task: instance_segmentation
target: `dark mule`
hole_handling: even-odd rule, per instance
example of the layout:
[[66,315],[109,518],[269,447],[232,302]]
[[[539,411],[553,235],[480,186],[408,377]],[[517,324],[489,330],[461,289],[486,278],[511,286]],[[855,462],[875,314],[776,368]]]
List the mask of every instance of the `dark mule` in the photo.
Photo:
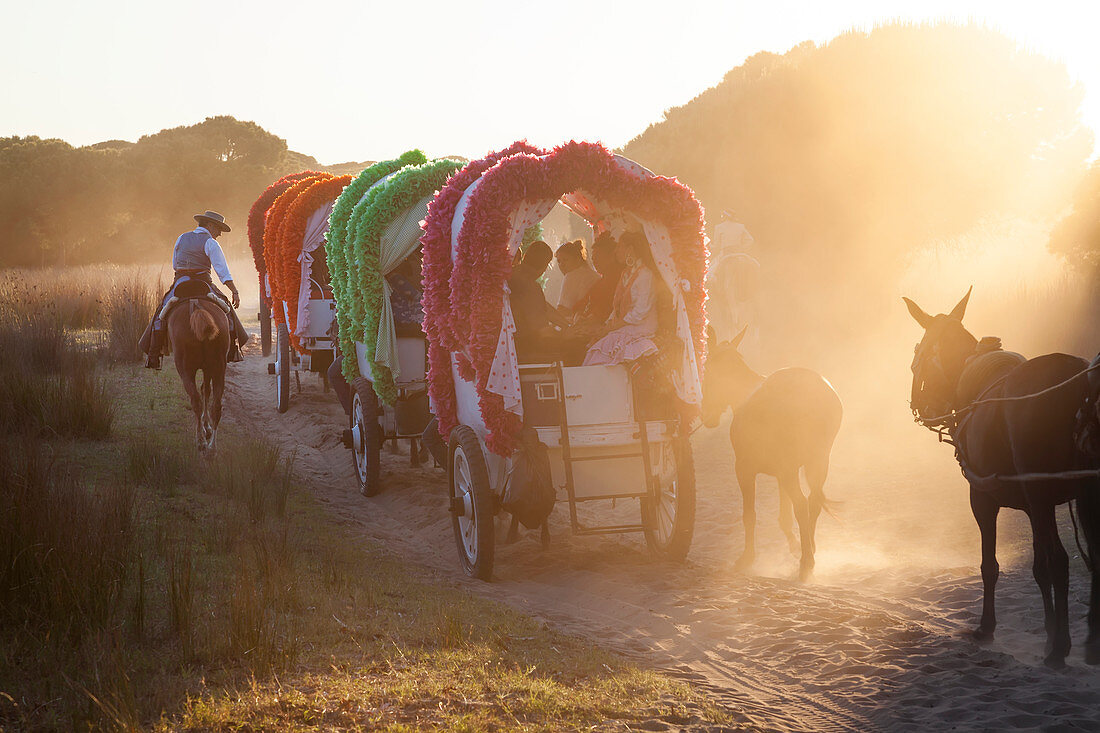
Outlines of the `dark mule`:
[[[996,521],[1001,507],[1016,508],[1028,514],[1033,534],[1033,573],[1042,595],[1048,643],[1045,664],[1059,669],[1071,647],[1068,625],[1068,556],[1058,535],[1054,507],[1077,498],[1078,511],[1089,546],[1100,547],[1100,486],[1096,479],[1055,480],[1051,479],[1011,480],[1024,474],[1054,474],[1098,465],[1076,446],[1075,433],[1079,413],[1088,396],[1087,361],[1064,354],[1050,354],[1029,360],[1000,349],[999,339],[976,339],[961,324],[970,292],[947,314],[931,316],[905,298],[910,313],[925,330],[913,363],[912,409],[922,425],[948,432],[956,448],[956,456],[970,485],[970,503],[981,534],[984,598],[981,620],[974,634],[980,640],[992,639],[996,625],[994,598],[999,569],[996,557]],[[1100,586],[1094,567],[1085,660],[1090,664],[1100,663]],[[987,402],[1001,398],[1025,398],[1016,400]],[[1030,397],[1054,386],[1050,392]]]
[[[216,431],[221,417],[230,324],[224,311],[213,303],[202,299],[192,299],[175,307],[168,316],[167,329],[176,368],[191,402],[196,421],[197,438],[199,450],[204,453],[215,448]],[[196,374],[201,369],[203,373],[202,393],[196,386]]]
[[[842,403],[830,384],[814,371],[798,368],[784,368],[766,377],[753,371],[737,351],[745,330],[732,341],[715,345],[713,337],[706,364],[702,418],[705,426],[716,427],[726,407],[733,407],[730,436],[735,458],[735,473],[743,498],[744,550],[736,565],[739,570],[749,569],[755,560],[755,484],[758,473],[778,478],[780,493],[780,524],[794,552],[796,546],[791,517],[792,509],[800,530],[800,576],[806,580],[814,566],[816,522],[826,501],[823,488],[828,472],[831,450],[842,420]],[[808,501],[802,490],[799,473],[803,467],[809,489]]]

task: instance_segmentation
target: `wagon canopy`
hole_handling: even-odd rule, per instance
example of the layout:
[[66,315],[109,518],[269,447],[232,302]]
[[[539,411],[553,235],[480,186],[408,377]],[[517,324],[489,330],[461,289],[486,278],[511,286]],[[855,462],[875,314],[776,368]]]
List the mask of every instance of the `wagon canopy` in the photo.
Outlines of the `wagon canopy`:
[[[278,197],[269,211],[264,237],[266,261],[273,302],[278,306],[272,309],[277,323],[286,320],[293,343],[300,348],[300,337],[307,334],[310,323],[309,307],[311,284],[319,286],[323,292],[328,283],[327,272],[314,272],[315,252],[324,240],[333,203],[346,185],[352,181],[352,176],[334,176],[324,173],[299,180]],[[285,316],[282,308],[278,304],[285,305]]]
[[680,399],[692,405],[701,402],[701,365],[705,344],[704,285],[706,265],[703,212],[692,191],[674,179],[659,176],[597,144],[570,142],[548,153],[522,150],[459,173],[432,204],[425,226],[425,329],[432,340],[430,382],[434,410],[445,436],[457,423],[457,407],[451,366],[463,380],[474,382],[489,447],[501,456],[511,453],[522,417],[519,371],[514,342],[515,326],[506,292],[513,257],[526,228],[544,218],[559,201],[588,221],[597,233],[609,231],[616,236],[631,229],[645,232],[660,276],[671,294],[676,315],[675,333],[681,345],[680,362],[671,380]]
[[266,299],[269,295],[266,281],[267,269],[264,257],[264,234],[268,212],[278,197],[299,180],[319,175],[318,171],[304,171],[284,176],[267,187],[250,207],[247,220],[247,229],[249,245],[259,277],[260,293],[261,299]]
[[402,377],[391,298],[392,293],[386,277],[420,247],[420,223],[426,214],[428,203],[462,163],[451,159],[427,161],[419,151],[411,151],[400,159],[380,168],[345,191],[333,214],[332,236],[328,245],[334,260],[343,266],[343,274],[334,289],[338,302],[338,311],[345,375],[350,378],[359,374],[355,342],[362,343],[370,373],[362,375],[369,378],[378,397],[386,404],[394,404],[397,394],[395,381]]

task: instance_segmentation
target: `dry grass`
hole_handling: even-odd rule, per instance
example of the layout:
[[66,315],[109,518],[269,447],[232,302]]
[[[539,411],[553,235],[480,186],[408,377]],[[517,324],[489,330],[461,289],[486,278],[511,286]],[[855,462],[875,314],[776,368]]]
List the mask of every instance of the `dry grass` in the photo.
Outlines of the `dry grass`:
[[[0,448],[0,729],[332,729],[551,730],[647,720],[726,719],[687,688],[571,638],[556,633],[520,614],[438,582],[374,547],[331,519],[295,479],[293,459],[264,438],[223,427],[217,460],[204,464],[194,450],[189,417],[178,384],[132,366],[100,367],[110,346],[91,350],[55,317],[13,322],[18,311],[1,303],[0,345],[19,344],[27,363],[46,370],[57,383],[81,373],[98,392],[78,403],[99,404],[109,395],[111,430],[87,433],[81,440],[58,440],[47,410],[23,421],[29,428]],[[6,359],[0,387],[27,371]]]
[[0,319],[0,432],[7,434],[27,434],[99,438],[109,434],[112,419],[111,400],[98,376],[95,354],[67,337],[58,319],[47,313],[22,316],[9,312]]
[[[0,728],[126,728],[136,725],[166,730],[319,729],[560,730],[614,722],[632,724],[651,719],[725,721],[724,715],[683,686],[552,630],[510,609],[438,583],[335,524],[294,477],[292,461],[263,439],[224,429],[217,464],[203,465],[195,454],[181,394],[161,392],[140,368],[117,368],[109,374],[112,393],[121,396],[112,440],[53,445],[53,469],[13,502],[30,511],[46,512],[27,497],[47,484],[60,493],[59,478],[78,469],[85,480],[64,485],[74,509],[52,530],[12,515],[35,538],[82,524],[83,535],[70,548],[107,545],[102,533],[133,507],[127,533],[106,533],[119,540],[88,587],[98,622],[84,625],[76,643],[45,617],[8,617],[0,628]],[[103,492],[109,486],[128,486],[131,499]],[[101,554],[82,552],[81,562],[97,562]],[[146,436],[139,450],[130,447],[139,434]]]

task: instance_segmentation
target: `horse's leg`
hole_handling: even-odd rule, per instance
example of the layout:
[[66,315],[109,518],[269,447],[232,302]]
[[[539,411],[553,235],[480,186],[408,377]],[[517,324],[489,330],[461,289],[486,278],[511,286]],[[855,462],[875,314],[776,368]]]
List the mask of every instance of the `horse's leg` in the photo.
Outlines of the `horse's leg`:
[[1043,562],[1053,591],[1053,603],[1048,610],[1044,597],[1044,608],[1049,650],[1044,662],[1047,666],[1058,669],[1064,667],[1064,661],[1071,648],[1068,624],[1068,556],[1058,535],[1055,514],[1055,506],[1036,497],[1038,501],[1030,501],[1038,490],[1029,491],[1029,514],[1031,521],[1037,562]]
[[806,481],[809,489],[808,508],[809,530],[812,548],[816,553],[816,527],[820,514],[825,503],[824,485],[828,474],[829,464],[829,454],[827,453],[822,457],[808,461],[805,466]]
[[203,419],[203,401],[196,382],[197,370],[187,368],[183,363],[182,354],[176,359],[176,365],[182,381],[184,389],[190,399],[191,407],[196,419],[196,435],[198,447],[200,451],[204,450]]
[[756,517],[755,501],[756,495],[756,471],[748,466],[746,461],[736,460],[735,474],[742,495],[743,505],[744,549],[742,554],[735,564],[735,570],[745,571],[752,567],[755,560],[755,539]]
[[205,444],[208,451],[212,446],[212,440],[213,432],[211,420],[211,394],[212,390],[211,379],[208,368],[203,368],[203,375],[202,391],[203,397],[203,424]]
[[222,413],[222,405],[224,390],[224,369],[214,375],[212,379],[212,399],[208,406],[210,412],[212,428],[212,432],[210,441],[211,449],[215,447],[216,436]]
[[1054,602],[1053,598],[1052,579],[1045,549],[1040,533],[1033,528],[1033,577],[1039,588],[1042,598],[1044,613],[1044,626],[1047,636],[1046,653],[1050,654],[1053,649],[1053,641],[1056,631]]
[[986,493],[971,489],[970,498],[972,512],[980,530],[981,542],[981,574],[983,582],[983,606],[981,619],[978,627],[974,632],[975,639],[986,641],[993,639],[996,626],[995,603],[995,590],[999,574],[999,565],[996,557],[997,521],[1000,505]]
[[800,550],[800,544],[798,538],[793,529],[794,525],[793,505],[789,499],[780,491],[779,498],[779,515],[778,519],[780,528],[787,539],[790,552],[797,556]]
[[792,503],[793,511],[799,527],[801,540],[800,579],[804,581],[810,579],[815,563],[812,530],[809,514],[809,506],[806,498],[802,491],[797,466],[795,469],[777,477],[779,482],[779,489],[782,495],[786,495]]
[[1081,493],[1080,497],[1077,501],[1077,516],[1086,540],[1087,551],[1091,559],[1091,585],[1088,618],[1088,633],[1085,645],[1085,662],[1091,665],[1100,664],[1100,567],[1096,564],[1097,552],[1100,548],[1100,497],[1096,493],[1100,488],[1090,482]]

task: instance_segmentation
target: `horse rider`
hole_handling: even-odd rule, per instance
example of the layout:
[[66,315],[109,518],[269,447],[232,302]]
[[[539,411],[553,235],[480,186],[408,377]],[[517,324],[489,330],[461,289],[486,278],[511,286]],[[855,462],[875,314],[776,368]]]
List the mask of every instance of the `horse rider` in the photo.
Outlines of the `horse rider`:
[[[232,325],[227,362],[242,362],[243,358],[240,348],[248,341],[249,335],[234,310],[240,306],[239,292],[235,285],[222,249],[216,240],[223,233],[231,231],[223,216],[217,212],[208,210],[193,217],[199,225],[194,230],[180,234],[174,246],[172,263],[175,277],[171,286],[154,314],[153,322],[147,330],[148,343],[146,368],[160,369],[167,324],[161,318],[162,311],[181,279],[186,278],[208,284],[211,292],[229,304],[230,300],[213,284],[210,272],[212,268],[224,285],[230,290],[232,297],[230,309]],[[146,344],[146,336],[141,342]]]
[[707,276],[708,301],[708,317],[720,342],[730,341],[747,328],[739,349],[743,355],[755,356],[759,337],[759,312],[760,264],[754,256],[755,242],[745,226],[736,220],[733,212],[726,210],[721,213],[721,221],[715,228],[715,236],[711,243],[710,263]]

